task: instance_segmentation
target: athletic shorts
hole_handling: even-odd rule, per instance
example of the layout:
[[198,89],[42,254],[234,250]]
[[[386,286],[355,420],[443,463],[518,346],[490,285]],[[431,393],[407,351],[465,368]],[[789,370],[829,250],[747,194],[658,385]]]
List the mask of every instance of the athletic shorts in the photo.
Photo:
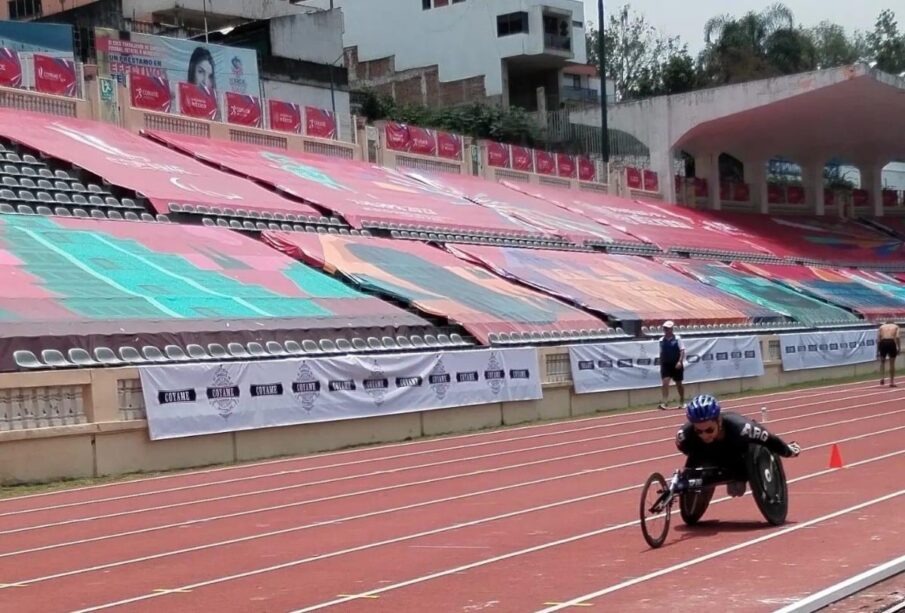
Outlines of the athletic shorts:
[[661,363],[660,371],[661,373],[661,379],[672,379],[674,382],[679,383],[683,382],[684,372],[684,368],[678,368],[674,365],[665,365]]
[[895,359],[899,352],[896,343],[894,339],[881,339],[878,344],[878,350],[880,358],[890,358]]

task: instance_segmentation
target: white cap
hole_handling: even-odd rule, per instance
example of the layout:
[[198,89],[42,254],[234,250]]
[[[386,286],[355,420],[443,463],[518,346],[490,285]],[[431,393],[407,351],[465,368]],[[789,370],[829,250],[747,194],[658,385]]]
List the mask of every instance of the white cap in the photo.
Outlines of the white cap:
[[674,323],[672,320],[668,320],[662,324],[662,327],[671,329],[674,328]]

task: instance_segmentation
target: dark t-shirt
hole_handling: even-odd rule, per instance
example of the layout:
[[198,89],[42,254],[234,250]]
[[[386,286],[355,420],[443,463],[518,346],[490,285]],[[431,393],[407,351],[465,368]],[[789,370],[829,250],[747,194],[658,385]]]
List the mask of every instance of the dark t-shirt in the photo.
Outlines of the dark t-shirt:
[[661,365],[668,367],[672,367],[678,363],[681,354],[681,350],[684,349],[684,344],[678,335],[674,335],[670,338],[664,336],[659,340],[660,356]]
[[677,433],[676,442],[677,448],[689,458],[687,465],[729,467],[739,466],[751,444],[761,445],[783,457],[791,457],[786,443],[779,437],[771,433],[761,424],[733,412],[723,411],[722,418],[723,437],[708,444],[703,442],[694,430],[694,424],[686,423]]

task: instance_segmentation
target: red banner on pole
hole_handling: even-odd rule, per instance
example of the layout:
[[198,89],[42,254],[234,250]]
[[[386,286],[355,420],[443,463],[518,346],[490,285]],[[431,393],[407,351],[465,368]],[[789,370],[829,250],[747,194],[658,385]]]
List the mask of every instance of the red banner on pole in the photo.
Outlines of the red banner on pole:
[[412,153],[416,153],[421,155],[436,156],[437,148],[435,133],[431,130],[415,126],[409,126],[410,144],[410,149]]
[[556,165],[554,156],[550,152],[538,150],[535,150],[535,162],[536,172],[539,174],[551,175],[556,173]]
[[578,173],[580,181],[595,181],[596,179],[597,171],[596,166],[592,160],[585,156],[578,157]]
[[0,86],[20,88],[22,84],[22,70],[18,55],[14,50],[7,48],[0,48]]
[[894,207],[898,205],[898,192],[894,190],[883,190],[882,195],[883,207]]
[[172,97],[168,81],[162,77],[151,76],[139,73],[132,73],[129,77],[130,99],[133,107],[166,113],[170,113],[172,102]]
[[626,167],[626,178],[627,186],[631,189],[642,189],[643,185],[642,173],[638,168],[630,167]]
[[533,172],[534,166],[533,151],[529,148],[512,145],[511,148],[512,164],[514,169],[527,172]]
[[750,202],[750,185],[743,183],[737,183],[733,185],[733,200],[737,202]]
[[77,88],[75,64],[72,60],[39,54],[34,54],[34,65],[35,89],[42,93],[73,97],[77,95]]
[[396,151],[408,151],[411,146],[411,136],[407,125],[393,122],[387,122],[385,128],[385,136],[387,148]]
[[437,141],[438,155],[441,157],[461,161],[463,149],[463,141],[460,135],[437,131]]
[[556,158],[557,164],[557,172],[560,177],[571,178],[576,178],[576,170],[575,159],[570,155],[559,153]]
[[227,108],[227,119],[228,123],[249,127],[258,128],[263,127],[263,115],[260,99],[252,95],[242,94],[226,91],[225,96]]
[[659,192],[659,185],[658,174],[654,171],[647,169],[643,170],[643,190],[651,192]]
[[290,103],[272,99],[268,100],[269,110],[269,125],[272,130],[294,133],[301,134],[302,122],[301,108],[298,104]]
[[334,139],[337,137],[337,126],[335,114],[326,110],[309,106],[305,106],[306,128],[306,135],[319,138]]
[[212,90],[206,87],[184,82],[179,82],[179,97],[181,114],[186,116],[213,121],[217,119],[219,115],[219,110],[216,98]]
[[854,189],[852,195],[852,201],[854,206],[867,206],[870,204],[869,191],[862,189]]
[[803,187],[791,185],[787,187],[786,193],[787,203],[790,204],[804,204],[806,200],[805,195],[805,191]]
[[783,186],[776,184],[768,184],[767,190],[768,192],[768,203],[773,204],[780,204],[785,203],[785,190]]
[[488,142],[487,146],[488,164],[493,167],[504,168],[509,168],[511,164],[510,146],[496,142]]

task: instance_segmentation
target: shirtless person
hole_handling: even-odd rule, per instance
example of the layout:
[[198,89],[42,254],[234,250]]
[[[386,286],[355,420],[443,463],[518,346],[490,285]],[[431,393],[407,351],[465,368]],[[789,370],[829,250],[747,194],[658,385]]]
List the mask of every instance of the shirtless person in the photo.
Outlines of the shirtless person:
[[894,381],[895,373],[895,362],[900,350],[899,326],[894,323],[890,320],[880,326],[877,332],[877,351],[880,362],[881,378],[880,384],[885,385],[885,362],[889,357],[890,387],[897,387]]

